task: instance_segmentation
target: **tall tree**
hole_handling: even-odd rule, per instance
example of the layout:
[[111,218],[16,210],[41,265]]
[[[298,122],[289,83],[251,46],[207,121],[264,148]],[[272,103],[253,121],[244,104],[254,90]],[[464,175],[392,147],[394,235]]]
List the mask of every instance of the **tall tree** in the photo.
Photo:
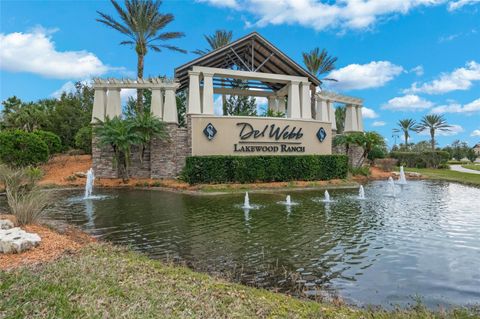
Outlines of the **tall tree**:
[[342,134],[344,130],[345,119],[346,115],[346,107],[344,106],[340,106],[342,107],[337,107],[335,110],[335,118],[337,129],[337,134]]
[[418,125],[416,125],[415,130],[419,132],[427,130],[429,131],[431,138],[431,149],[435,151],[435,135],[436,131],[450,131],[451,127],[446,121],[442,115],[430,114],[423,117]]
[[204,35],[205,40],[206,40],[210,47],[204,50],[198,49],[192,52],[199,55],[204,55],[209,52],[225,46],[231,42],[233,36],[233,32],[231,31],[223,30],[219,29],[221,30],[216,30],[214,34],[210,35]]
[[[335,64],[337,60],[337,57],[330,56],[325,49],[319,50],[321,49],[317,47],[309,52],[304,52],[302,53],[304,65],[310,73],[317,77],[323,74],[325,74],[335,69]],[[311,91],[311,97],[312,117],[315,117],[316,110],[315,109],[315,87],[312,85],[310,89]],[[320,80],[337,81],[334,79],[324,78]]]
[[[166,44],[157,43],[183,37],[184,32],[168,32],[158,33],[174,20],[174,16],[168,13],[164,14],[158,10],[162,2],[158,0],[125,0],[125,9],[120,6],[117,1],[111,0],[112,4],[120,17],[120,20],[116,20],[111,16],[98,11],[96,12],[101,16],[96,20],[116,30],[127,37],[129,39],[119,43],[122,45],[131,45],[135,50],[137,54],[137,77],[142,79],[144,71],[144,58],[150,48],[155,52],[160,52],[164,49],[185,53],[186,51],[175,46]],[[142,112],[143,100],[143,90],[139,89],[137,92],[137,106],[140,113]]]
[[411,119],[402,119],[397,122],[398,128],[393,129],[393,132],[398,133],[403,133],[404,136],[405,146],[408,150],[408,140],[410,136],[409,133],[411,131],[415,131],[416,125],[416,124],[415,120]]
[[[224,106],[225,108],[225,115],[235,115],[252,116],[256,116],[256,98],[242,95],[235,96],[237,95],[230,95]],[[233,79],[233,86],[240,89],[245,89],[246,84],[242,80],[238,79]]]

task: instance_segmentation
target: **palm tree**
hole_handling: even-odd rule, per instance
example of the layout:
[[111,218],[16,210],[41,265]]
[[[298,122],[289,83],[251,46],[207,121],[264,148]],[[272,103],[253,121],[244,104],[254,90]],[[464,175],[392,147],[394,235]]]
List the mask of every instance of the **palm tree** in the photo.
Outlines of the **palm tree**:
[[357,140],[357,144],[363,148],[363,152],[362,156],[359,160],[359,163],[357,163],[357,167],[359,167],[363,165],[363,163],[368,156],[369,153],[376,147],[384,147],[385,145],[385,140],[382,135],[381,136],[378,132],[372,131],[368,132],[365,132],[365,133],[362,138],[358,138]]
[[[159,12],[159,8],[162,2],[158,0],[125,0],[125,10],[115,0],[111,0],[112,4],[121,18],[118,22],[111,16],[98,11],[96,12],[101,16],[96,20],[116,30],[127,37],[129,39],[119,43],[122,45],[130,45],[135,48],[137,55],[137,77],[142,79],[144,71],[144,58],[150,48],[155,52],[160,52],[165,49],[186,53],[186,51],[175,46],[164,44],[158,44],[158,41],[166,41],[183,37],[185,33],[179,32],[168,32],[158,33],[174,20],[173,14],[164,14]],[[143,99],[143,90],[139,89],[137,92],[137,106],[140,113],[142,112]]]
[[[330,56],[324,48],[320,52],[320,48],[317,47],[309,52],[304,52],[302,53],[304,65],[311,74],[318,77],[323,74],[327,73],[335,69],[335,62],[337,61],[337,57]],[[312,113],[312,117],[315,118],[315,112],[316,114],[315,105],[315,88],[312,84],[311,88],[311,95],[312,103],[311,101]],[[322,80],[332,81],[336,81],[335,79],[323,78]]]
[[225,46],[231,42],[233,36],[233,32],[232,31],[222,30],[216,30],[214,34],[212,35],[204,35],[204,37],[209,45],[211,47],[204,50],[198,49],[192,52],[199,55],[203,55],[209,52]]
[[450,131],[451,126],[447,124],[446,121],[442,115],[433,114],[429,114],[424,116],[421,120],[419,124],[415,126],[415,131],[420,132],[425,130],[429,130],[431,138],[431,146],[433,152],[435,149],[435,133],[437,130],[444,131]]
[[399,120],[397,124],[400,127],[393,130],[394,133],[402,133],[404,134],[405,146],[408,150],[408,140],[410,136],[409,133],[411,131],[415,131],[416,127],[416,123],[415,120],[411,119],[402,119],[404,120]]

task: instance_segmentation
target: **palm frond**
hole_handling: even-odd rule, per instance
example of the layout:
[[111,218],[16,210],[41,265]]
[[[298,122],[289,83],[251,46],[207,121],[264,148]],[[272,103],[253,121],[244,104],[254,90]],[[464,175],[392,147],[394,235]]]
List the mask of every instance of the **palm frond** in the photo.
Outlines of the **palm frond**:
[[325,49],[321,50],[317,47],[309,52],[303,52],[302,55],[304,64],[309,72],[316,76],[327,73],[335,69],[335,65],[337,58],[329,55]]
[[179,48],[175,46],[169,45],[156,45],[156,47],[162,47],[170,50],[179,52],[183,53],[187,53],[187,51],[183,49]]

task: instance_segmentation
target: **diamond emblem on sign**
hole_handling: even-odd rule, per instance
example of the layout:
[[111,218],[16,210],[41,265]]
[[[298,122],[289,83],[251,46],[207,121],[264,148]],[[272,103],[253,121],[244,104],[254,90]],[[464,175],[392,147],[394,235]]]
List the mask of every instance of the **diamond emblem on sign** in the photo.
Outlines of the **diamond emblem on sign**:
[[217,132],[217,131],[214,126],[210,123],[205,127],[205,129],[203,131],[204,135],[206,136],[208,140],[212,140],[216,134]]
[[319,141],[322,142],[324,141],[327,135],[327,134],[323,127],[321,127],[318,131],[316,135]]

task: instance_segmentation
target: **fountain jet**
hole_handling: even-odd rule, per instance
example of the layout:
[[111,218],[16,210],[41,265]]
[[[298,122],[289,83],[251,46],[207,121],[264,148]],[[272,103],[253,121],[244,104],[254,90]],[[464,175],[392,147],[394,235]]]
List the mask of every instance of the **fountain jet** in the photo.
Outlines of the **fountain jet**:
[[402,185],[406,185],[407,183],[404,171],[404,167],[402,166],[400,166],[400,175],[399,179],[398,184]]
[[291,206],[291,204],[292,206],[291,199],[290,195],[287,195],[286,198],[286,204],[287,206]]
[[252,207],[251,205],[250,207],[249,196],[247,191],[245,194],[245,195],[243,208],[246,209],[251,209]]
[[85,191],[84,199],[89,199],[92,195],[94,183],[95,176],[92,168],[90,168],[87,172],[86,180]]
[[365,195],[363,185],[360,185],[358,199],[363,200],[365,199]]
[[330,201],[330,196],[328,190],[325,190],[324,197],[324,201],[326,202],[330,202],[331,200]]
[[392,177],[390,176],[388,180],[389,190],[390,195],[388,196],[395,197],[396,197],[395,190],[395,184]]

